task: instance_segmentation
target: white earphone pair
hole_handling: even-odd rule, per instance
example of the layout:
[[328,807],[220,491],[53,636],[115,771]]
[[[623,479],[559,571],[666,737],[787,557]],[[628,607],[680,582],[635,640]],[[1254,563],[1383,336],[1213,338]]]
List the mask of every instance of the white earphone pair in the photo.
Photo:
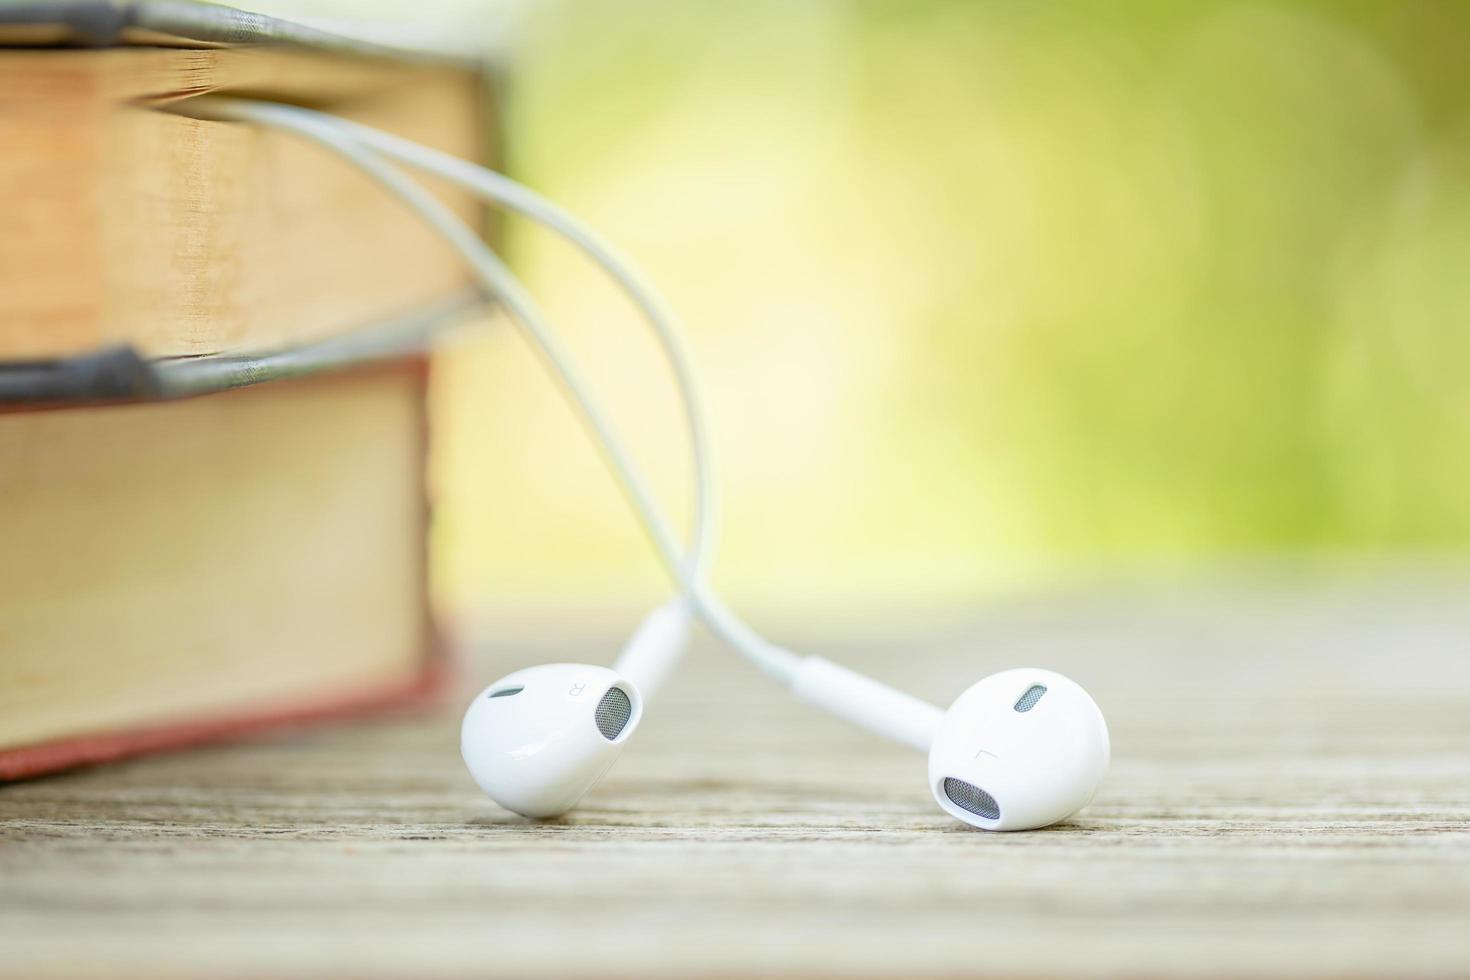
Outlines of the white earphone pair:
[[[988,830],[1024,830],[1048,826],[1077,812],[1089,802],[1106,771],[1109,759],[1108,733],[1101,712],[1082,687],[1057,672],[1027,668],[1000,671],[970,686],[946,712],[820,658],[806,658],[794,690],[797,696],[860,725],[928,752],[928,782],[939,807],[963,822]],[[621,671],[580,664],[549,664],[514,672],[486,688],[468,707],[461,730],[461,754],[478,785],[502,806],[529,817],[556,817],[570,810],[615,761],[641,720],[645,704],[637,686]]]
[[[549,664],[517,671],[489,686],[469,705],[461,730],[461,754],[478,786],[502,806],[528,817],[549,818],[568,812],[613,763],[640,724],[645,705],[685,650],[694,618],[800,699],[878,734],[927,753],[929,786],[941,809],[965,823],[988,830],[1022,830],[1048,826],[1077,812],[1091,800],[1109,765],[1109,736],[1101,711],[1080,685],[1057,673],[1035,668],[1009,669],[982,679],[963,692],[946,711],[819,657],[802,657],[766,641],[727,608],[707,583],[717,529],[710,446],[699,391],[676,319],[655,291],[612,246],[559,207],[502,175],[431,149],[330,115],[273,103],[209,97],[170,107],[196,118],[250,122],[295,133],[344,157],[416,212],[465,258],[483,289],[501,304],[539,348],[619,479],[680,595],[645,618],[611,669],[583,664]],[[695,493],[693,528],[687,557],[646,482],[570,357],[526,290],[482,240],[439,201],[385,160],[424,170],[540,223],[569,239],[612,277],[647,317],[671,366],[682,400],[691,438]]]

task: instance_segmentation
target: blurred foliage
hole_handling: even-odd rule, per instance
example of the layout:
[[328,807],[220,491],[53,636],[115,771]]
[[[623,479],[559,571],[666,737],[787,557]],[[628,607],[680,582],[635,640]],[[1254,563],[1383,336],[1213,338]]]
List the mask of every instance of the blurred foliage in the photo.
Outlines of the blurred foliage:
[[[514,173],[585,215],[644,264],[686,317],[708,380],[722,449],[727,529],[720,581],[768,597],[964,594],[1134,563],[1186,564],[1285,552],[1336,556],[1463,548],[1470,540],[1470,59],[1470,3],[657,3],[612,1],[536,4],[506,74],[508,163]],[[658,588],[657,574],[618,496],[533,360],[503,331],[444,363],[441,569],[451,596]],[[511,223],[509,253],[568,328],[671,501],[684,494],[681,431],[655,349],[613,291],[542,233]]]

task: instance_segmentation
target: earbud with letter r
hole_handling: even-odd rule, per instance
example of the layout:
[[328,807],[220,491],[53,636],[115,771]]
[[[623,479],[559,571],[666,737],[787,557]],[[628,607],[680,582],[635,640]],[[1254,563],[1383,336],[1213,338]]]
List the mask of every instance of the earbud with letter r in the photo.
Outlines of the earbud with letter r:
[[486,688],[469,706],[461,727],[461,753],[472,777],[484,792],[508,810],[533,818],[556,817],[570,810],[614,762],[642,719],[643,699],[631,682],[609,668],[560,662],[516,671]]
[[561,663],[531,667],[509,674],[484,689],[469,705],[461,725],[461,755],[477,785],[501,806],[530,818],[558,817],[572,808],[616,760],[642,720],[644,693],[656,691],[688,642],[690,616],[686,604],[677,600],[648,615],[620,654],[614,669],[583,664]]

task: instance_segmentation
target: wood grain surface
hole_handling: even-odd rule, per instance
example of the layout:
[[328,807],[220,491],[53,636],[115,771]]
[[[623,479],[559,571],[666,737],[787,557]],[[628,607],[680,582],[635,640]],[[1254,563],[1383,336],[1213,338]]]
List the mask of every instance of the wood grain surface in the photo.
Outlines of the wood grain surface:
[[[809,713],[711,643],[701,646],[653,707],[625,756],[571,817],[539,824],[500,811],[472,787],[457,756],[458,698],[439,712],[292,733],[0,788],[0,975],[27,976],[901,975],[1470,975],[1470,591],[1440,578],[1314,590],[1274,583],[1062,596],[951,615],[807,616],[782,636],[943,702],[982,675],[1005,666],[1040,664],[1070,673],[1095,693],[1113,728],[1113,772],[1092,806],[1065,825],[1032,834],[989,835],[949,822],[925,794],[923,758]],[[525,618],[498,617],[465,674],[474,687],[513,667],[554,659],[609,660],[632,616],[579,624],[568,610],[552,629]]]

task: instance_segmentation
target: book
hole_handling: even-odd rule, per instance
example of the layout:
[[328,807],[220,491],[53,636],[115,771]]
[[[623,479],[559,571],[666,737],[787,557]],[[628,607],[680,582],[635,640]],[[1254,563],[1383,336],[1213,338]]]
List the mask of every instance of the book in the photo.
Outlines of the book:
[[[470,277],[448,248],[416,217],[349,165],[291,135],[160,112],[157,107],[207,93],[241,93],[321,108],[467,158],[487,157],[493,118],[482,71],[473,62],[345,42],[329,47],[323,35],[213,5],[83,3],[0,4],[0,215],[0,359],[57,358],[124,344],[147,356],[193,355],[297,345],[414,310],[470,285]],[[464,219],[479,223],[482,211],[466,194],[430,180],[429,186]],[[203,39],[163,35],[157,11],[196,13],[174,29],[204,24]],[[144,40],[95,50],[33,46],[76,34],[79,23],[89,43]],[[230,45],[209,39],[223,32]]]
[[[428,338],[483,304],[457,256],[374,184],[324,151],[285,135],[158,112],[156,106],[210,92],[238,93],[318,106],[469,158],[486,159],[495,140],[483,64],[441,52],[407,51],[214,5],[162,0],[0,4],[0,432],[0,781],[283,725],[412,702],[431,695],[445,673],[427,587]],[[464,194],[430,181],[429,188],[468,221],[481,212]]]
[[279,723],[390,703],[430,690],[437,666],[426,584],[426,362],[412,358],[179,400],[0,411],[0,543],[0,780]]

